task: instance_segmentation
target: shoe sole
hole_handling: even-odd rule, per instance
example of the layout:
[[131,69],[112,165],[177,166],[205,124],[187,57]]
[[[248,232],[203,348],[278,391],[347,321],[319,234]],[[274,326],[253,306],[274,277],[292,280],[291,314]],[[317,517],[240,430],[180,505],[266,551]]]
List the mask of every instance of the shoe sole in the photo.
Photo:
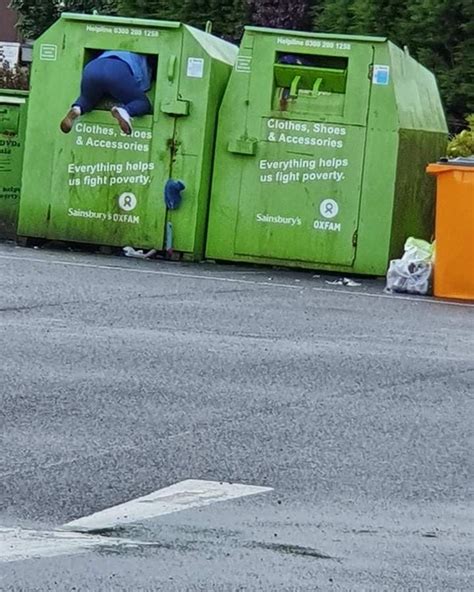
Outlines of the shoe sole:
[[60,128],[63,133],[69,133],[72,129],[74,124],[74,120],[78,118],[80,114],[75,110],[71,108],[65,117],[61,122],[60,127]]
[[112,108],[111,112],[114,118],[117,120],[122,131],[124,133],[127,135],[131,135],[132,131],[132,127],[131,126],[126,119],[122,117],[118,109]]

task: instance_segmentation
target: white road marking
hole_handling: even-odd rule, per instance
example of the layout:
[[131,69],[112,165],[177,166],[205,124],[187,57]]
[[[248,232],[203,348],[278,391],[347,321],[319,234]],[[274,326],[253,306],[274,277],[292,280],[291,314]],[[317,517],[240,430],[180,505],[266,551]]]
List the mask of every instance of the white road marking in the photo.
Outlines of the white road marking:
[[272,491],[273,488],[190,479],[159,490],[150,494],[104,510],[68,523],[56,530],[45,531],[17,528],[0,528],[0,563],[75,554],[87,552],[99,547],[103,548],[120,546],[131,547],[153,546],[156,542],[142,541],[88,534],[88,531],[109,528],[126,523],[136,522],[192,508],[207,506],[213,503]]
[[189,509],[207,506],[213,503],[272,491],[273,488],[229,483],[189,479],[159,490],[147,495],[70,522],[62,526],[62,529],[80,532],[86,532],[119,526],[125,523],[139,522],[164,515]]
[[17,528],[0,528],[0,563],[59,556],[64,555],[70,555],[88,552],[98,548],[103,549],[113,547],[136,548],[147,546],[157,546],[154,541],[144,541],[85,534],[60,530],[45,531]]
[[123,543],[123,541],[106,537],[94,536],[71,532],[26,530],[18,528],[0,528],[0,562],[18,561],[43,557],[49,557],[87,552],[98,546],[115,546]]
[[[25,261],[43,264],[48,264],[87,268],[109,270],[131,273],[138,273],[162,276],[220,282],[246,284],[260,286],[283,288],[293,290],[304,290],[306,286],[269,281],[256,281],[239,278],[229,278],[218,276],[183,273],[146,269],[126,267],[115,265],[95,264],[56,260],[54,259],[42,259],[31,257],[0,255],[0,259]],[[357,296],[400,301],[409,301],[416,304],[431,304],[470,308],[474,308],[474,304],[467,302],[455,302],[447,300],[443,300],[427,297],[417,297],[398,295],[394,295],[383,293],[373,293],[350,289],[343,287],[339,289],[319,287],[308,287],[314,291],[321,292],[343,294],[347,296]]]

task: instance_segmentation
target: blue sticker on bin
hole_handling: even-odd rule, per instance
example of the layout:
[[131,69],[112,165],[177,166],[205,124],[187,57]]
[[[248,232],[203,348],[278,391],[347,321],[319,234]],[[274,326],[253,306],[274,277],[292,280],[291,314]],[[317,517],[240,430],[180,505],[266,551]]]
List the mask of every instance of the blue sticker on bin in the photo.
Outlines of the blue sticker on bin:
[[373,84],[382,85],[388,85],[389,81],[390,67],[386,65],[373,65],[373,73],[372,80]]

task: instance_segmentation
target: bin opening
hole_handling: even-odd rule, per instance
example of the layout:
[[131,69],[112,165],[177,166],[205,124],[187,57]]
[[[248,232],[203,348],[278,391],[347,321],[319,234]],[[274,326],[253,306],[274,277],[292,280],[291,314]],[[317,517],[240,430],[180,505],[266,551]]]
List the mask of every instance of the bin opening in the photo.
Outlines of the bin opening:
[[[158,65],[158,60],[159,58],[157,54],[140,54],[146,56],[148,64],[149,64],[151,73],[151,89],[146,93],[154,108],[155,103],[153,99],[155,94]],[[102,49],[89,48],[85,48],[84,51],[83,68],[91,61],[101,55],[106,50]],[[96,107],[95,110],[104,111],[109,111],[116,102],[111,96],[105,96]]]
[[274,82],[275,86],[274,99],[274,108],[282,110],[309,111],[322,111],[332,114],[342,114],[346,89],[348,65],[349,61],[347,57],[277,52],[274,68]]

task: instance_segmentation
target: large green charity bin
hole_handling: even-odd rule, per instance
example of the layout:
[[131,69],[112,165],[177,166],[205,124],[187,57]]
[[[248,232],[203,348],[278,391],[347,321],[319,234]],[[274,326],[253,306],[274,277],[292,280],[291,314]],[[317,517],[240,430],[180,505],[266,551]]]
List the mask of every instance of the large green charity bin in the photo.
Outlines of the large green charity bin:
[[21,181],[27,113],[27,91],[0,89],[0,239],[15,239],[20,196]]
[[238,57],[220,110],[208,231],[207,258],[324,269],[365,274],[385,274],[389,260],[401,253],[405,239],[410,235],[429,239],[433,230],[434,184],[425,178],[425,164],[446,151],[447,127],[434,75],[385,38],[291,32],[249,27],[245,32]]
[[[101,245],[165,248],[166,228],[172,225],[174,250],[197,259],[203,256],[217,111],[237,54],[236,47],[207,33],[176,22],[71,14],[64,14],[35,44],[29,118],[26,137],[24,176],[18,235]],[[66,135],[59,130],[59,123],[78,94],[83,67],[91,59],[107,49],[127,50],[150,56],[150,63],[156,62],[156,78],[149,95],[155,111],[151,115],[135,119],[133,135],[128,137],[121,132],[110,112],[110,102],[106,101],[95,110],[76,121],[73,131]],[[169,179],[181,180],[185,186],[180,208],[168,212],[163,198],[164,186]]]

